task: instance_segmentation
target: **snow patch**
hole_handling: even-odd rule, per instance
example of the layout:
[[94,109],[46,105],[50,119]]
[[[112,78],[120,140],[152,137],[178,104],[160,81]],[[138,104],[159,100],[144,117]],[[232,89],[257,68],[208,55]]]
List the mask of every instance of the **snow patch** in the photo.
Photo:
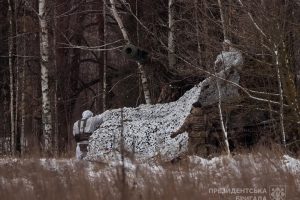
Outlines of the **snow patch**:
[[288,171],[289,171],[294,174],[300,174],[300,160],[293,158],[288,155],[284,155],[283,158],[283,162],[286,167],[287,167]]

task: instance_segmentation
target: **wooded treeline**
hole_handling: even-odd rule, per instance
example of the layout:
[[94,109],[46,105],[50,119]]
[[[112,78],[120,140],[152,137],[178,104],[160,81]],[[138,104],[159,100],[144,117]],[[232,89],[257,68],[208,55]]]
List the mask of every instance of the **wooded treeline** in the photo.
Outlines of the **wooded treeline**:
[[[81,117],[81,112],[89,108],[96,114],[112,108],[136,106],[143,103],[162,103],[176,100],[188,89],[213,73],[215,57],[222,51],[222,40],[228,39],[243,53],[245,61],[241,76],[241,94],[245,99],[242,105],[250,111],[239,114],[252,116],[252,111],[260,110],[268,114],[267,119],[273,121],[266,136],[294,151],[299,149],[299,139],[300,111],[299,107],[300,45],[300,1],[294,0],[130,0],[1,0],[0,19],[0,96],[1,102],[0,151],[2,155],[25,155],[29,153],[44,152],[49,155],[63,155],[74,148],[72,129],[73,122]],[[142,63],[126,59],[122,54],[122,47],[129,42],[149,52],[148,59]]]

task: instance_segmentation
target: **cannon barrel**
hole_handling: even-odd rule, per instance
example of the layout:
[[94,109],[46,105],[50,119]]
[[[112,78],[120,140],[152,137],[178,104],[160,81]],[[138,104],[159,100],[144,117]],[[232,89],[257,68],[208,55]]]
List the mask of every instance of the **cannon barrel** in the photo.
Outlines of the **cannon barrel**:
[[148,56],[148,52],[132,44],[127,44],[123,47],[123,51],[122,51],[125,56],[129,59],[130,59],[140,62],[145,62],[147,60]]

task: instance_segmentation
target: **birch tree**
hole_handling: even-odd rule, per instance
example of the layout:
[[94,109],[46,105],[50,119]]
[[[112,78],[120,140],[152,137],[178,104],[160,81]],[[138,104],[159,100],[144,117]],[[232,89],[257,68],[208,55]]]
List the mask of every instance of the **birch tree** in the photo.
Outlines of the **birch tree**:
[[[204,57],[202,63],[205,69],[207,69],[209,64],[208,63],[209,54],[212,54],[210,53],[212,52],[208,51],[208,47],[206,45],[208,44],[204,44],[205,46],[203,53],[204,53]],[[206,18],[202,19],[202,20],[204,35],[204,41],[208,41],[209,36],[208,29],[208,22]],[[203,0],[202,3],[202,8],[204,9],[204,13],[206,17],[207,15],[207,9],[208,5],[207,4],[207,0]]]
[[[222,99],[220,87],[220,81],[218,78],[216,85],[217,83],[218,97],[218,105],[220,120],[221,128],[223,133],[225,146],[227,155],[230,155],[230,152],[228,138],[228,134],[224,123],[222,111]],[[219,10],[220,8],[220,14],[223,31],[224,40],[226,40],[228,39],[225,22],[223,9],[222,6],[221,0],[218,0]],[[214,66],[215,74],[216,72],[216,66]]]
[[168,5],[168,29],[169,27],[168,36],[168,60],[170,69],[174,68],[176,63],[175,48],[175,18],[174,20],[175,14],[175,0],[169,0]]
[[[147,105],[152,103],[151,99],[150,92],[147,79],[145,69],[144,71],[144,66],[139,62],[137,62],[139,71],[140,73],[140,77],[141,77],[144,94],[144,97]],[[111,10],[114,17],[117,22],[120,29],[122,33],[124,40],[128,43],[130,43],[130,40],[126,29],[124,25],[122,20],[117,11],[116,6],[115,0],[110,0],[111,6]]]
[[[230,155],[230,151],[228,139],[228,135],[224,122],[222,110],[222,97],[221,93],[220,84],[221,81],[218,79],[217,78],[216,82],[218,93],[218,106],[220,121],[222,131],[224,139],[225,147],[225,148],[227,155]],[[216,75],[216,66],[214,66],[215,73]]]
[[[279,56],[280,58],[279,51],[279,46],[282,41],[283,43],[283,38],[280,36],[278,41],[275,41],[269,36],[257,22],[249,11],[247,11],[247,15],[249,16],[250,20],[257,30],[268,42],[270,46],[266,48],[272,53],[275,58],[275,65],[279,94],[279,101],[280,107],[279,114],[281,134],[281,138],[283,146],[286,147],[286,136],[284,124],[284,97],[282,84],[282,80],[280,67]],[[281,36],[281,34],[280,25],[278,22],[274,28],[274,32],[276,29]],[[238,0],[239,3],[242,8],[245,8],[244,4],[242,0]]]
[[[102,110],[104,111],[106,110],[107,92],[107,54],[105,50],[103,52],[103,85],[102,102]],[[106,49],[106,46],[105,46],[107,39],[107,24],[106,13],[106,9],[107,5],[106,4],[106,0],[103,0],[103,39],[104,49]]]
[[14,80],[15,78],[15,123],[14,121],[15,129],[15,134],[16,142],[17,144],[19,134],[18,134],[19,108],[19,101],[20,83],[19,79],[20,79],[19,73],[20,75],[19,50],[19,44],[20,42],[18,32],[18,14],[17,9],[18,11],[18,5],[16,1],[14,3],[14,15],[15,31],[14,29],[15,35],[15,73],[16,71],[15,75]]
[[52,121],[50,101],[49,94],[49,80],[48,75],[49,71],[49,51],[48,30],[48,26],[46,16],[47,18],[46,11],[46,0],[39,0],[39,10],[38,14],[39,14],[40,37],[40,54],[41,76],[42,99],[42,120],[43,126],[44,148],[44,152],[48,154],[50,153],[51,155],[52,147]]
[[218,0],[218,2],[220,13],[221,22],[223,31],[224,40],[227,39],[229,39],[227,33],[225,19],[224,12],[222,4],[222,0]]
[[282,82],[281,73],[279,59],[279,55],[278,48],[275,44],[274,47],[274,49],[275,63],[277,75],[278,87],[279,92],[280,96],[280,123],[281,133],[282,143],[286,148],[286,137],[284,125],[284,110],[283,103],[284,105],[283,92]]
[[197,47],[197,51],[198,49],[197,56],[198,54],[197,59],[197,64],[201,66],[202,66],[202,61],[201,50],[200,33],[200,24],[198,14],[198,0],[194,0],[194,6],[195,12],[194,10],[195,25],[196,31]]
[[14,104],[14,87],[13,60],[12,55],[13,57],[13,21],[12,8],[12,4],[11,0],[8,0],[8,14],[9,22],[8,41],[8,54],[9,64],[10,84],[10,117],[11,127],[10,131],[11,135],[11,154],[14,155],[15,155],[15,149],[16,145],[15,140],[16,135],[15,134],[15,127]]

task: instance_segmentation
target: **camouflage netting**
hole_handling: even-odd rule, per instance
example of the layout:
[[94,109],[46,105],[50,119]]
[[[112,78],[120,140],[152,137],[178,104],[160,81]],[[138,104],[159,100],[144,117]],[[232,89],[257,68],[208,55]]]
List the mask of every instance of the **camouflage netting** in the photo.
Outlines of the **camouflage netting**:
[[[193,103],[197,101],[201,102],[203,106],[217,104],[219,95],[217,88],[217,81],[219,83],[221,92],[221,98],[223,102],[227,102],[238,97],[238,88],[227,82],[211,77],[209,77],[185,93],[181,98],[174,102],[162,104],[150,105],[142,105],[136,108],[123,108],[123,121],[121,118],[121,108],[103,113],[104,122],[96,132],[90,138],[88,150],[87,160],[96,160],[104,162],[108,162],[120,159],[121,133],[123,133],[123,137],[124,151],[133,153],[138,160],[142,160],[157,157],[168,160],[173,158],[182,152],[186,150],[188,137],[186,133],[180,135],[174,139],[170,139],[170,134],[175,131],[183,124],[185,119],[189,114]],[[240,77],[238,71],[242,69],[243,62],[243,58],[240,52],[233,48],[229,51],[224,51],[219,54],[215,62],[216,70],[219,71],[218,76],[235,83],[239,83]]]
[[[126,152],[134,152],[135,157],[139,160],[147,159],[159,156],[164,159],[168,160],[173,158],[182,152],[186,150],[188,137],[186,133],[180,135],[174,139],[170,139],[170,134],[181,126],[191,110],[192,104],[198,100],[201,93],[209,93],[216,98],[218,96],[215,78],[210,77],[186,92],[181,98],[174,102],[162,104],[150,105],[141,105],[136,108],[123,108],[123,128],[124,148]],[[121,122],[121,109],[116,109],[103,113],[104,123],[94,133],[90,138],[88,150],[87,160],[94,160],[107,162],[120,159],[120,155],[121,133],[122,129]],[[232,88],[230,93],[227,87],[234,87],[229,84],[225,84],[221,80],[221,88],[223,100],[229,99],[238,94],[236,88]],[[238,73],[233,69],[234,73],[228,73],[230,70],[225,73],[222,70],[218,75],[222,77],[227,77],[227,79],[236,82],[240,81]],[[210,104],[207,102],[213,100],[209,98],[200,100],[204,104]]]
[[[189,113],[192,105],[198,98],[198,94],[200,93],[201,87],[196,86],[187,92],[177,101],[165,104],[147,105],[142,105],[136,108],[123,108],[123,123],[124,145],[125,151],[134,152],[137,158],[148,158],[156,156],[160,154],[168,156],[170,158],[182,151],[184,151],[186,147],[187,135],[184,134],[174,139],[169,138],[170,133],[180,126]],[[121,109],[116,109],[104,114],[105,121],[101,126],[92,136],[89,142],[89,151],[86,159],[91,160],[111,161],[119,158],[121,135]]]

